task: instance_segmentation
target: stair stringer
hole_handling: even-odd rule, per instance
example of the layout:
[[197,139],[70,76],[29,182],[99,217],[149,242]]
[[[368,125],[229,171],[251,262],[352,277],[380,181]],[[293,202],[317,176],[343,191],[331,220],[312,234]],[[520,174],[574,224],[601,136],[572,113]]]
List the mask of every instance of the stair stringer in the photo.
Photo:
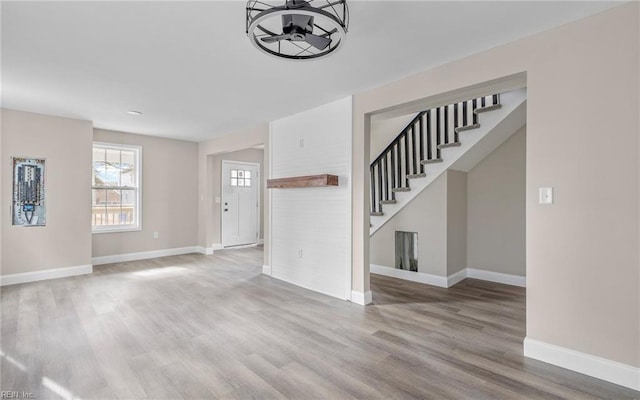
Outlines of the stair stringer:
[[461,132],[460,137],[461,146],[442,149],[442,163],[425,165],[426,177],[411,179],[411,191],[395,193],[397,202],[393,204],[383,204],[383,216],[370,216],[370,237],[443,173],[448,169],[454,169],[468,172],[474,166],[506,140],[526,123],[526,88],[501,94],[501,100],[502,108],[482,114],[481,126],[477,129]]

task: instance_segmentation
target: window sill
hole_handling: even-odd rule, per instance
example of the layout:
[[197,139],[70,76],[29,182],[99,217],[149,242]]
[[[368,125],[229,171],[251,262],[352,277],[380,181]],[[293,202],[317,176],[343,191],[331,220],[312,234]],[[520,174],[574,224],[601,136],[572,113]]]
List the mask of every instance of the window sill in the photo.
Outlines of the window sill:
[[116,233],[133,232],[138,231],[142,231],[142,228],[138,226],[135,227],[117,228],[116,228],[92,229],[92,234],[97,234]]

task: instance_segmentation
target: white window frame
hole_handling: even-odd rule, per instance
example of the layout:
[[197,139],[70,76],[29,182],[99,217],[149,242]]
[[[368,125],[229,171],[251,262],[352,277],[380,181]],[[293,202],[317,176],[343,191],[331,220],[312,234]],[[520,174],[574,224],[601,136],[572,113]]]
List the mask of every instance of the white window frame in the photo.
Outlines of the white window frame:
[[[93,226],[93,220],[91,225],[93,234],[123,232],[138,231],[142,231],[142,147],[140,146],[102,142],[93,142],[92,149],[92,164],[93,162],[93,149],[100,148],[118,150],[134,151],[136,162],[136,187],[114,187],[117,189],[135,189],[136,193],[135,224],[128,224],[101,226]],[[91,190],[103,188],[92,185]],[[92,183],[93,181],[93,167],[92,169]]]

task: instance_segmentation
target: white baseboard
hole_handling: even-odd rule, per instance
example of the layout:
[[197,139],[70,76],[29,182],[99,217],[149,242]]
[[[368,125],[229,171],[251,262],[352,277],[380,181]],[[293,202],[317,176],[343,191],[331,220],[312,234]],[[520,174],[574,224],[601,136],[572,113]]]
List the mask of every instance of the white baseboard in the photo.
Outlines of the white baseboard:
[[214,253],[213,248],[209,247],[206,248],[202,246],[197,246],[197,252],[206,255],[211,255]]
[[372,303],[372,293],[371,291],[363,292],[356,291],[352,291],[351,294],[351,302],[361,305],[366,305]]
[[263,265],[262,268],[262,273],[270,276],[272,275],[272,271],[271,266],[267,265]]
[[51,279],[54,279],[79,275],[88,274],[93,272],[93,265],[80,265],[82,266],[77,266],[29,272],[5,275],[0,276],[0,286],[4,286],[25,283]]
[[526,287],[526,277],[495,272],[471,268],[467,268],[467,277],[470,278],[488,281],[505,284],[509,285],[522,287]]
[[264,239],[258,239],[258,240],[257,244],[259,245],[263,245],[264,243]]
[[468,268],[462,270],[446,277],[442,276],[418,272],[408,271],[380,265],[370,264],[370,272],[375,274],[393,277],[405,280],[446,288],[450,287],[467,278],[471,278],[522,287],[526,287],[526,277]]
[[528,338],[524,338],[524,355],[528,357],[574,371],[619,385],[635,390],[640,391],[640,368],[631,366],[592,355],[565,348]]
[[446,288],[447,286],[447,277],[424,273],[405,270],[383,266],[382,265],[370,264],[370,272],[375,274],[393,277],[397,278],[431,285]]
[[224,249],[222,243],[213,243],[211,246],[212,251],[215,252],[216,250],[220,250]]
[[447,276],[446,281],[446,287],[448,288],[453,286],[458,283],[467,278],[467,269],[463,269],[463,270],[457,272],[451,275]]
[[204,249],[198,245],[189,247],[166,249],[142,252],[130,253],[116,255],[96,257],[92,258],[93,265],[99,265],[120,262],[132,261],[153,258],[177,255],[193,253],[201,253],[208,254],[209,249]]

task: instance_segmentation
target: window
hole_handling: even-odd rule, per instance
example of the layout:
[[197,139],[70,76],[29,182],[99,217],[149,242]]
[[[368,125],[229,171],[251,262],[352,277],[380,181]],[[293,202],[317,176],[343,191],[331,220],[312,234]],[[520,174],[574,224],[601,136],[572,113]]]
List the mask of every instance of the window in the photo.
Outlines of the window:
[[230,186],[251,187],[251,171],[245,170],[230,170]]
[[94,233],[136,230],[141,229],[140,206],[141,201],[140,184],[141,158],[141,148],[135,146],[115,145],[104,143],[94,143],[93,148],[92,195],[92,229]]

